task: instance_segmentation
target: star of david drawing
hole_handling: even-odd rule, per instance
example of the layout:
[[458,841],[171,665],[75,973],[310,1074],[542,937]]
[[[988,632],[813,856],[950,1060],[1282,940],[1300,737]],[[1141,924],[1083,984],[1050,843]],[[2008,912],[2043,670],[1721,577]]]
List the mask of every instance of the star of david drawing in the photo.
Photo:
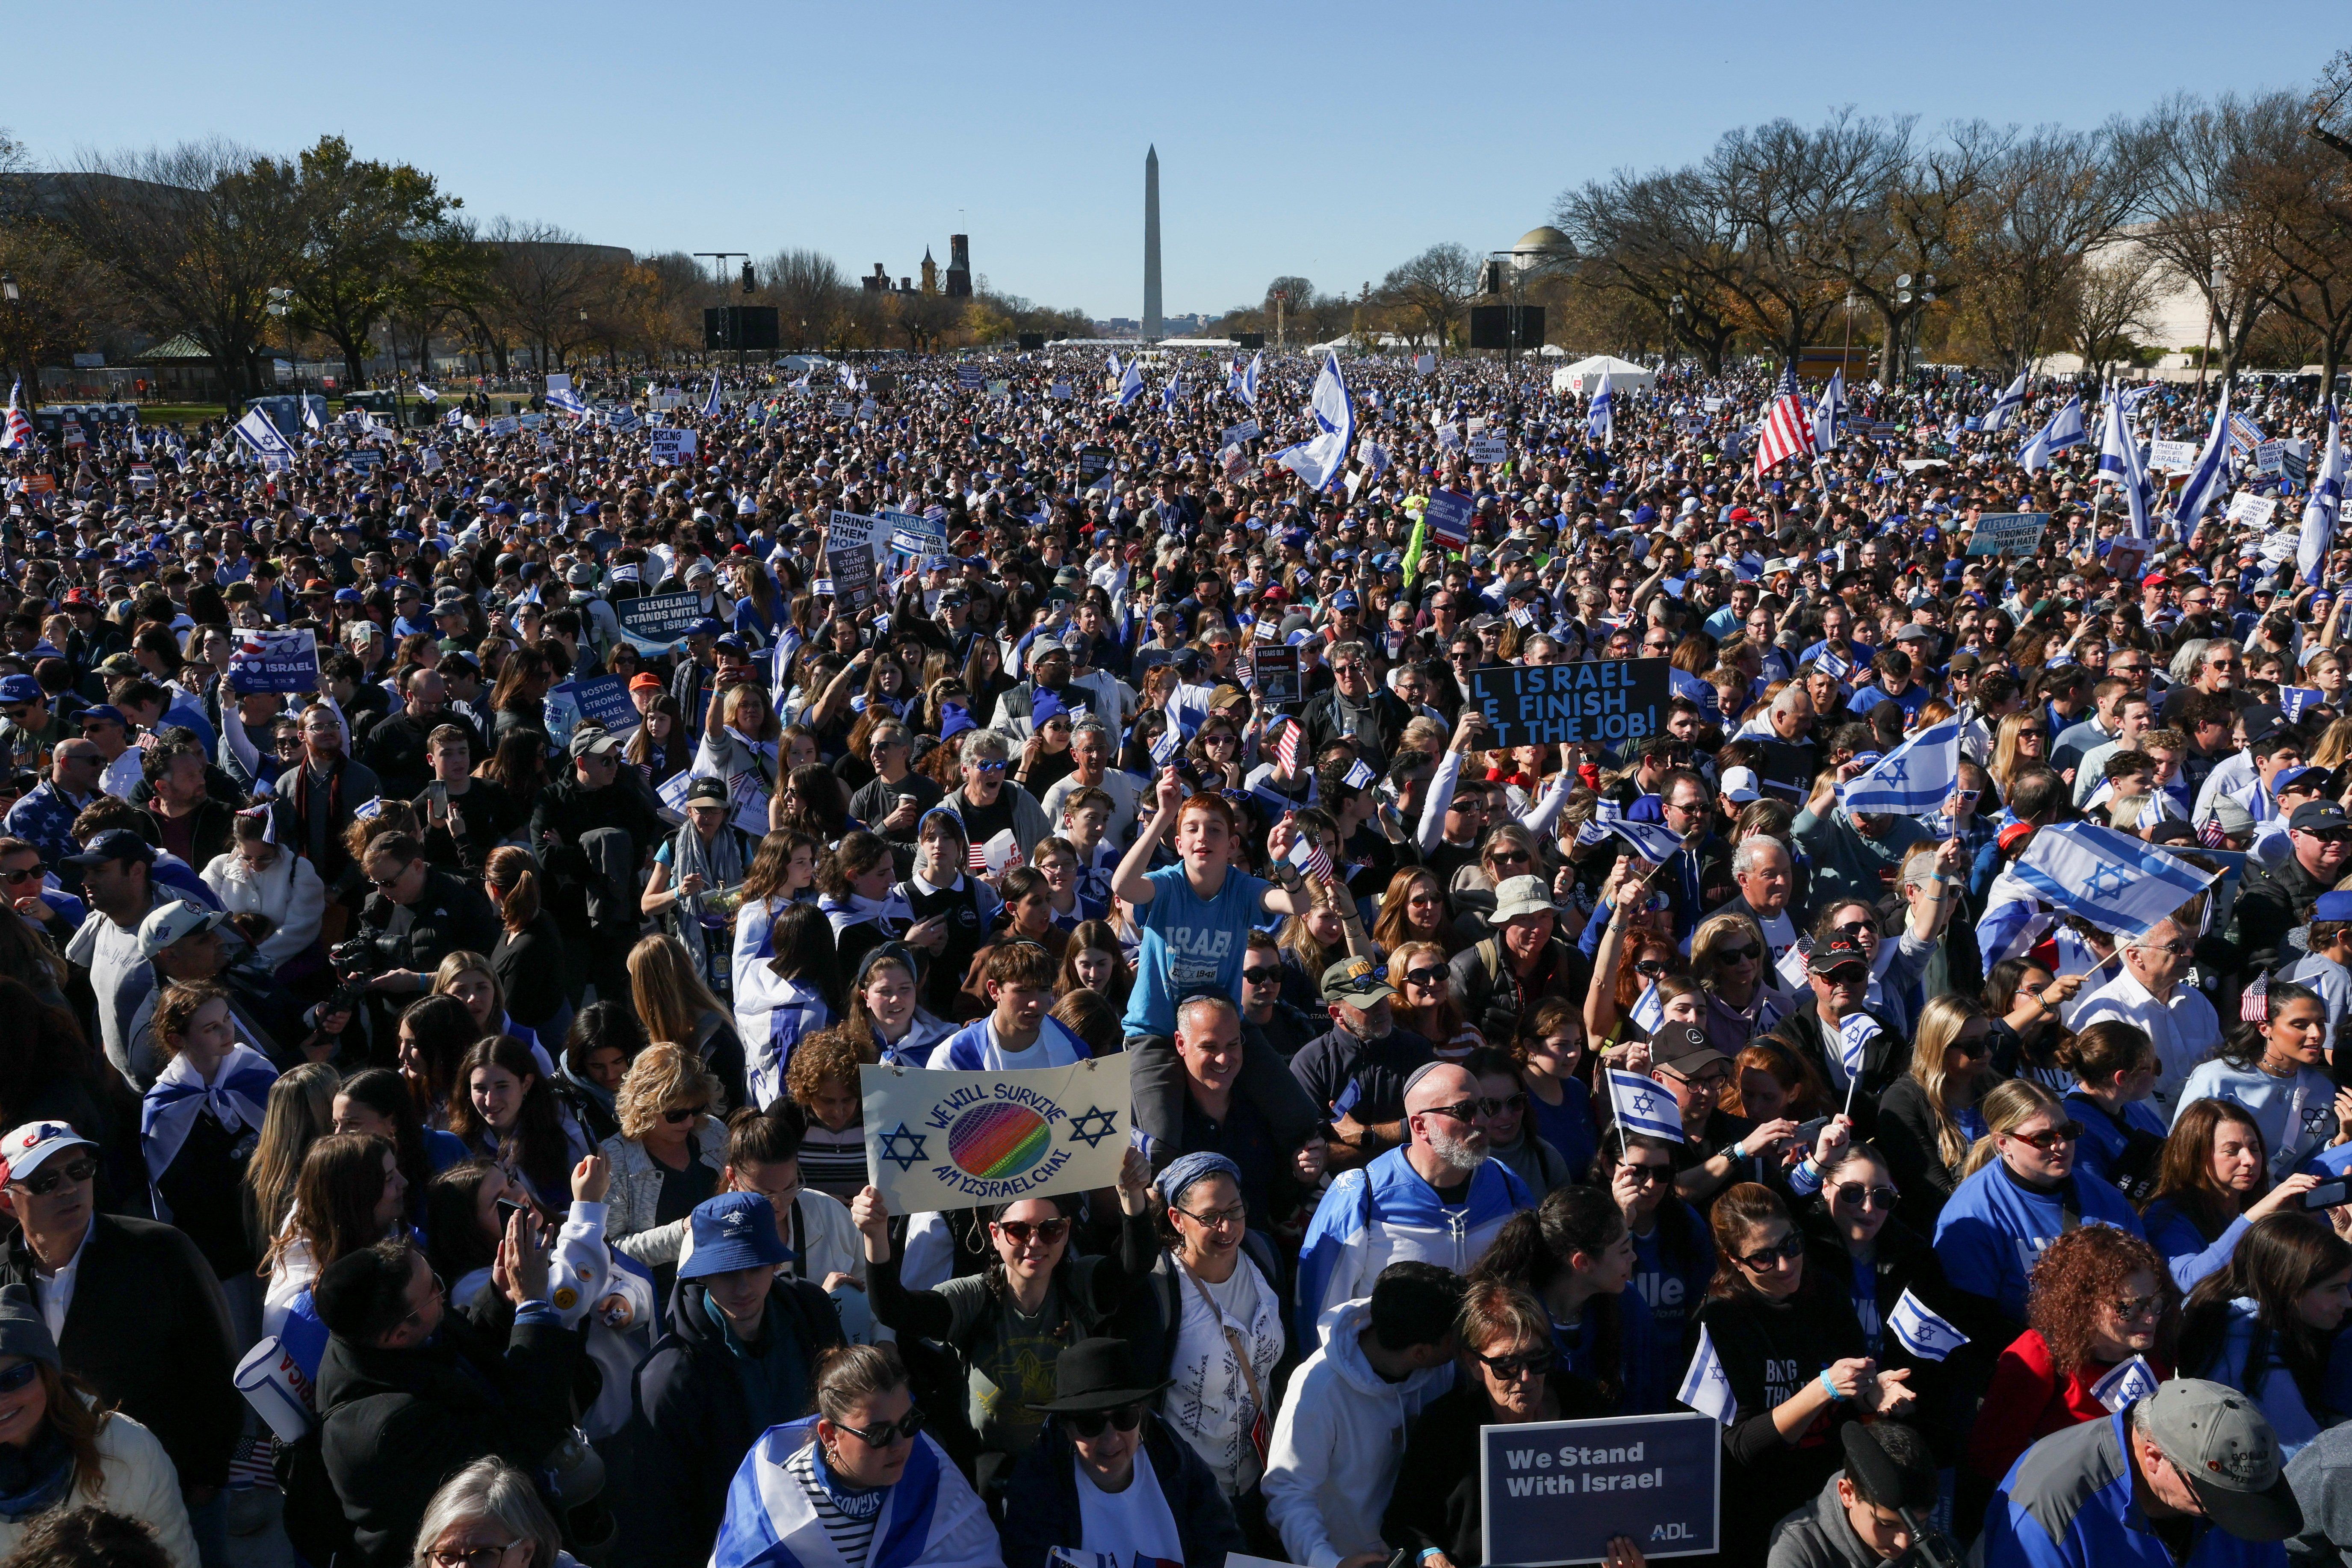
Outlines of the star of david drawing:
[[1645,1091],[1635,1096],[1629,1103],[1629,1107],[1636,1115],[1645,1117],[1653,1116],[1659,1108],[1657,1102],[1651,1094]]
[[1103,1139],[1112,1134],[1115,1130],[1115,1114],[1110,1110],[1097,1107],[1089,1107],[1087,1110],[1072,1119],[1068,1132],[1070,1139],[1085,1143],[1090,1150],[1097,1147]]
[[1907,783],[1907,759],[1895,758],[1881,764],[1881,784],[1887,785],[1898,785]]
[[2110,897],[2119,893],[2128,885],[2130,878],[2123,868],[2111,863],[2103,863],[2090,877],[2086,889],[2095,898]]
[[[897,1127],[883,1133],[878,1152],[879,1159],[898,1163],[903,1173],[910,1170],[913,1164],[925,1160],[924,1146],[926,1135],[913,1133],[902,1121]],[[911,1146],[911,1150],[902,1150],[898,1145],[902,1138]]]

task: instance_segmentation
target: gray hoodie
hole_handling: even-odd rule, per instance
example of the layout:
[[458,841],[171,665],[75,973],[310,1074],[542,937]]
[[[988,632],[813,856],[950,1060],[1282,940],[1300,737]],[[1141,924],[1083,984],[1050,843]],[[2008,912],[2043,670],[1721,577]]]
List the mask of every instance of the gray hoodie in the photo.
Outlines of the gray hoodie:
[[1402,1459],[1405,1425],[1454,1382],[1452,1363],[1416,1372],[1399,1383],[1390,1384],[1369,1365],[1358,1340],[1369,1324],[1369,1300],[1360,1299],[1333,1305],[1318,1321],[1321,1344],[1294,1373],[1274,1428],[1263,1485],[1270,1521],[1279,1532],[1292,1562],[1307,1568],[1331,1568],[1349,1556],[1368,1552],[1387,1553],[1380,1526]]
[[1766,1568],[1882,1568],[1882,1559],[1858,1537],[1849,1523],[1837,1490],[1842,1470],[1829,1479],[1812,1502],[1790,1513],[1774,1527]]

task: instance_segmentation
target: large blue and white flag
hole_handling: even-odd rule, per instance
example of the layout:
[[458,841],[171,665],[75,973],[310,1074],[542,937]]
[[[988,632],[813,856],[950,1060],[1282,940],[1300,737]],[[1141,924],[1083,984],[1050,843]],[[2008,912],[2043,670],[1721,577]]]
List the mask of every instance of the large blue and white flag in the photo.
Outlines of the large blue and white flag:
[[1738,1399],[1706,1328],[1703,1324],[1693,1358],[1675,1396],[1679,1402],[1694,1411],[1712,1416],[1727,1427],[1735,1424]]
[[1121,362],[1114,351],[1107,355],[1107,364],[1108,374],[1114,378],[1121,378],[1123,374]]
[[2138,542],[2149,539],[2150,514],[2155,500],[2155,489],[2147,476],[2145,458],[2119,389],[2109,392],[2097,468],[2098,477],[2115,483],[2121,489],[2130,514],[2131,527],[2126,538]]
[[2210,503],[2226,487],[2228,464],[2229,407],[2230,386],[2224,384],[2209,438],[2174,504],[2174,519],[2179,539],[2186,543]]
[[415,396],[428,404],[438,403],[438,394],[420,380],[415,384],[414,391]]
[[2000,395],[1979,420],[1979,430],[1989,434],[2003,430],[2011,423],[2025,402],[2028,375],[2021,372],[2012,384]]
[[1613,414],[1614,394],[1611,374],[1605,369],[1591,399],[1587,423],[1588,438],[1605,447],[1613,437]]
[[1327,353],[1326,363],[1316,378],[1310,395],[1310,406],[1318,434],[1275,455],[1275,461],[1295,472],[1310,490],[1325,490],[1338,485],[1355,444],[1356,421],[1349,395],[1335,353]]
[[1952,1352],[1970,1342],[1969,1338],[1952,1324],[1928,1310],[1910,1289],[1906,1289],[1886,1319],[1886,1326],[1910,1352],[1922,1359],[1941,1362]]
[[1672,1092],[1647,1077],[1611,1068],[1608,1074],[1612,1108],[1619,1127],[1626,1133],[1655,1137],[1677,1142],[1685,1141],[1678,1105]]
[[1258,400],[1258,392],[1263,367],[1264,353],[1259,350],[1241,374],[1238,385],[1234,389],[1237,397],[1255,409]]
[[[709,1568],[848,1568],[847,1561],[812,1500],[812,1489],[787,1466],[815,1441],[816,1415],[771,1427],[753,1443],[729,1483],[721,1524],[709,1559]],[[915,1435],[908,1461],[898,1480],[884,1492],[871,1521],[870,1545],[861,1556],[865,1568],[941,1568],[998,1560],[997,1536],[984,1506],[935,1440],[928,1433]]]
[[2312,479],[2310,495],[2304,512],[2296,556],[2299,574],[2306,585],[2318,586],[2326,557],[2333,545],[2340,520],[2346,476],[2346,460],[2342,439],[2340,408],[2331,397],[2327,406],[2327,441],[2323,463]]
[[[2021,895],[2039,901],[2062,915],[2072,914],[2102,930],[2137,937],[2206,890],[2220,873],[2203,872],[2162,849],[2126,834],[2083,822],[2065,822],[2039,828],[2024,852],[1989,889],[1987,904],[1992,912]],[[1994,948],[1982,947],[1989,964]]]
[[1634,821],[1619,817],[1607,820],[1603,825],[1608,832],[1625,841],[1643,858],[1656,865],[1664,865],[1685,847],[1683,838],[1658,821]]
[[1163,410],[1173,413],[1179,406],[1182,396],[1182,384],[1181,378],[1171,378],[1162,386],[1160,397]]
[[1145,388],[1138,363],[1130,361],[1125,369],[1115,396],[1119,406],[1131,405],[1142,397]]
[[577,393],[569,387],[549,389],[544,399],[549,406],[580,420],[591,417],[592,411]]
[[234,435],[257,456],[265,458],[291,458],[294,455],[294,447],[278,429],[261,407],[257,405],[248,408],[245,415],[233,427]]
[[1939,810],[1957,786],[1961,723],[1956,718],[1918,731],[1865,772],[1838,787],[1839,800],[1849,815],[1919,815]]
[[1816,450],[1824,453],[1833,453],[1836,449],[1836,427],[1845,410],[1845,391],[1843,380],[1843,370],[1841,365],[1832,374],[1813,411],[1812,418]]
[[706,419],[715,419],[719,416],[721,405],[720,395],[720,376],[714,373],[712,384],[701,415]]
[[2045,426],[2032,437],[2020,451],[2019,461],[2030,473],[2047,467],[2052,456],[2057,452],[2085,442],[2088,438],[2079,395],[2072,397]]

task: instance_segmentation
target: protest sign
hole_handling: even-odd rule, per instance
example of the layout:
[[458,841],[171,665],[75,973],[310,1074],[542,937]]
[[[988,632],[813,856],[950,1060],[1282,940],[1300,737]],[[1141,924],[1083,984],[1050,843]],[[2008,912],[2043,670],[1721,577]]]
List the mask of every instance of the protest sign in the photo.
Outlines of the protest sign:
[[855,413],[854,405],[847,400],[837,399],[829,401],[826,406],[827,416],[834,418],[850,418]]
[[2199,444],[2191,441],[2157,440],[2150,443],[2147,467],[2152,469],[2162,469],[2187,473],[2195,467],[2200,452]]
[[1472,671],[1470,704],[1486,719],[1491,738],[1483,743],[1498,748],[1563,742],[1613,742],[1653,735],[1664,727],[1671,689],[1669,659],[1595,660],[1543,666],[1495,666]]
[[1484,1426],[1478,1433],[1484,1558],[1490,1568],[1602,1562],[1609,1557],[1608,1542],[1618,1536],[1629,1537],[1648,1559],[1712,1554],[1719,1549],[1721,1427],[1712,1415],[1680,1411],[1673,1414]]
[[1262,432],[1258,422],[1253,416],[1223,429],[1220,447],[1235,446],[1260,437]]
[[2267,526],[2279,507],[2276,499],[2258,496],[2248,490],[2240,490],[2232,496],[2226,513],[2229,521],[2259,529]]
[[1990,513],[1979,516],[1970,535],[1967,552],[1969,556],[2000,555],[2031,556],[2038,548],[2050,520],[2046,513]]
[[152,465],[142,463],[132,465],[130,471],[131,482],[134,490],[143,491],[156,489],[156,480]]
[[683,645],[688,626],[703,616],[700,595],[691,591],[614,601],[613,607],[624,636],[643,653],[668,652]]
[[1297,647],[1286,645],[1262,647],[1254,656],[1257,699],[1263,705],[1296,704],[1304,701],[1303,687]]
[[345,455],[345,461],[354,471],[363,474],[371,474],[382,466],[384,460],[384,452],[372,447],[361,447],[352,450]]
[[491,419],[488,428],[489,434],[496,438],[516,435],[521,428],[520,419],[515,416],[500,416]]
[[1127,1056],[1116,1054],[1071,1065],[997,1072],[972,1072],[871,1066],[860,1068],[868,1175],[896,1214],[957,1209],[1114,1186],[1129,1145],[1130,1092]]
[[879,521],[890,527],[892,539],[898,549],[919,555],[945,554],[949,549],[944,522],[914,513],[885,510],[879,515]]
[[318,654],[314,633],[308,629],[248,629],[239,631],[227,670],[232,690],[239,694],[313,692],[320,689]]
[[1451,489],[1439,489],[1430,495],[1423,518],[1433,536],[1450,545],[1458,545],[1467,541],[1474,502],[1468,495]]
[[957,380],[961,388],[968,391],[981,390],[984,383],[984,372],[982,366],[975,364],[964,364],[957,367]]
[[2282,440],[2272,439],[2257,443],[2254,448],[2254,466],[2257,471],[2271,474],[2278,474],[2283,471],[2286,443]]
[[1472,462],[1486,465],[1497,465],[1508,459],[1508,443],[1501,437],[1482,434],[1474,436],[1467,442],[1467,455]]
[[1098,445],[1088,444],[1081,446],[1078,452],[1078,470],[1082,487],[1090,487],[1111,469],[1114,456],[1108,447]]
[[697,432],[692,428],[666,426],[654,429],[648,436],[650,458],[656,465],[678,467],[697,454]]
[[540,430],[545,423],[545,416],[536,413],[525,413],[517,416],[519,429],[523,431],[533,432]]
[[[620,677],[607,676],[583,681],[565,681],[550,688],[546,701],[551,738],[559,746],[567,742],[571,730],[584,722],[593,722],[616,736],[625,736],[640,727],[643,720]],[[562,736],[552,733],[557,721],[559,703],[567,717]]]
[[829,514],[825,541],[827,552],[858,550],[871,555],[877,529],[877,519],[866,515],[835,510]]
[[845,547],[828,546],[825,552],[836,607],[853,612],[864,610],[873,603],[873,557],[869,550],[863,542]]
[[2135,585],[2139,582],[2148,552],[2148,543],[2143,541],[2117,540],[2111,544],[2105,558],[2105,566],[2117,581]]

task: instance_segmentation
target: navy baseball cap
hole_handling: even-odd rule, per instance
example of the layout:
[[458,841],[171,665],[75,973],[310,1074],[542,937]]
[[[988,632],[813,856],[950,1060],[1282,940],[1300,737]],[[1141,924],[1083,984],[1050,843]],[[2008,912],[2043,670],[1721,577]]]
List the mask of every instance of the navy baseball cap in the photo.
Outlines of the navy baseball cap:
[[693,1279],[756,1267],[774,1268],[793,1259],[793,1254],[779,1235],[774,1210],[769,1199],[759,1193],[738,1192],[718,1195],[698,1205],[689,1216],[691,1251],[677,1268],[679,1279]]
[[687,629],[687,636],[709,636],[716,638],[727,634],[728,628],[723,623],[713,617],[705,616],[695,620]]

